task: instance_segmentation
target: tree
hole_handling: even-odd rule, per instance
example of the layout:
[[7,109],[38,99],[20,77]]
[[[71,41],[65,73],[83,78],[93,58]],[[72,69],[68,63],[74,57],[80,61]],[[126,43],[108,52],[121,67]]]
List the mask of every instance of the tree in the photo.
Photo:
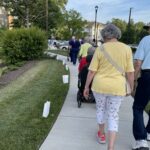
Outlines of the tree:
[[[28,27],[31,25],[34,25],[44,29],[46,28],[46,1],[40,0],[0,0],[0,4],[6,8],[10,10],[11,15],[16,16],[17,16],[18,19],[14,20],[14,27],[19,27],[23,26]],[[49,28],[51,29],[55,27],[56,28],[57,28],[57,24],[59,24],[60,17],[62,20],[62,13],[64,9],[64,7],[67,2],[67,0],[48,0],[48,12]]]
[[83,37],[85,33],[84,30],[85,26],[87,22],[87,21],[83,19],[80,13],[72,9],[73,10],[66,11],[64,15],[64,25],[65,23],[64,32],[63,30],[64,37],[65,39],[69,39],[70,37],[74,35],[75,36],[79,38],[79,37]]
[[119,27],[123,34],[124,31],[125,32],[127,26],[127,22],[123,20],[115,18],[113,18],[112,21],[112,23],[116,25],[118,27]]
[[135,25],[136,36],[136,40],[138,44],[142,38],[147,35],[148,35],[148,32],[147,31],[143,29],[144,23],[145,22],[137,22]]
[[140,22],[134,23],[133,19],[132,21],[131,19],[130,24],[125,21],[121,20],[122,19],[113,18],[111,23],[115,24],[117,26],[121,29],[122,33],[122,38],[120,39],[121,41],[126,43],[129,44],[135,44],[139,43],[139,42],[142,38],[143,36],[147,35],[147,32],[143,29],[144,23],[142,22]]

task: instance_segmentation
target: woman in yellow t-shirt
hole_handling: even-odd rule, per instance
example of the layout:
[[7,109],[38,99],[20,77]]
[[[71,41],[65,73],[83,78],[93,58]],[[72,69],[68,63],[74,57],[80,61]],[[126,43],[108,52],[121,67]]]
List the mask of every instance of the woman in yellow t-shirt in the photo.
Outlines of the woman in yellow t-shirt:
[[[84,96],[87,97],[89,93],[89,86],[92,80],[93,80],[92,85],[92,90],[96,101],[97,113],[97,121],[99,125],[99,129],[97,135],[98,141],[101,143],[105,143],[105,134],[104,129],[106,118],[108,122],[108,137],[109,141],[108,146],[108,150],[114,150],[114,145],[116,137],[116,133],[118,132],[118,121],[119,117],[118,114],[121,103],[121,102],[126,94],[125,83],[125,78],[109,61],[101,50],[101,47],[98,47],[96,50],[91,63],[89,67],[89,72],[88,74],[84,92]],[[103,46],[105,50],[108,54],[113,60],[115,62],[122,68],[123,68],[126,73],[127,78],[131,87],[131,89],[133,89],[134,77],[134,72],[133,61],[132,52],[130,48],[130,47],[125,44],[118,41],[121,37],[121,32],[119,28],[112,24],[108,24],[101,32],[101,34],[104,40],[104,42]]]

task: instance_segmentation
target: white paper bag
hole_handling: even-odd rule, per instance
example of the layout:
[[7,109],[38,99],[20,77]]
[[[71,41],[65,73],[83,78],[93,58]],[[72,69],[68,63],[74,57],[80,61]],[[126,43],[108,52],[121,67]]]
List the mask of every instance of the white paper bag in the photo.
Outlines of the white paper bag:
[[56,60],[59,60],[59,56],[57,54]]
[[64,75],[62,76],[63,80],[64,85],[65,84],[69,82],[69,76],[68,75]]
[[66,65],[65,67],[68,72],[69,68],[69,67]]
[[62,60],[63,65],[67,64],[66,63],[65,60]]
[[46,118],[48,117],[50,109],[50,101],[48,101],[44,103],[43,113],[43,117]]

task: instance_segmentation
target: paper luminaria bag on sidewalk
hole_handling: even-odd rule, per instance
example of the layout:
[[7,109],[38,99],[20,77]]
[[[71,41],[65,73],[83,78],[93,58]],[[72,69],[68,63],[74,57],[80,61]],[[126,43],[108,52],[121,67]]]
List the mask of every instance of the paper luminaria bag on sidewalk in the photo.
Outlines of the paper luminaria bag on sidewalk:
[[62,60],[63,65],[67,64],[66,63],[66,61],[64,60]]
[[68,72],[69,68],[69,67],[66,65],[65,67]]
[[62,77],[64,85],[65,84],[69,83],[69,75],[63,75]]
[[43,117],[46,118],[48,117],[50,110],[50,101],[48,101],[44,103],[43,113]]

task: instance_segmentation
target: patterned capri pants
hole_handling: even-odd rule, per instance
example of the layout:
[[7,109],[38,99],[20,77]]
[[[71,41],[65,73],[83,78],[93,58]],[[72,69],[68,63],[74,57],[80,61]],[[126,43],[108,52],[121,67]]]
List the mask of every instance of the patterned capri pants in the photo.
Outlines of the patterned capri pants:
[[108,122],[108,129],[109,131],[113,131],[118,132],[118,126],[119,116],[118,114],[121,103],[124,97],[122,96],[117,96],[105,94],[101,94],[99,93],[93,92],[96,102],[97,114],[97,120],[98,124],[102,124],[106,123],[107,120]]

